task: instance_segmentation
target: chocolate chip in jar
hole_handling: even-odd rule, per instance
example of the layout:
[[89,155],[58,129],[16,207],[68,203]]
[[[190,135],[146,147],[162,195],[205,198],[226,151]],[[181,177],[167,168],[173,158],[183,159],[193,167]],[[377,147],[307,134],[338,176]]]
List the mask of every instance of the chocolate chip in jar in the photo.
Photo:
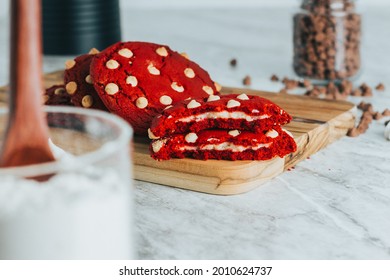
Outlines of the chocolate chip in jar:
[[293,64],[295,72],[300,76],[318,80],[340,80],[353,77],[359,72],[361,64],[360,59],[361,21],[361,16],[355,12],[355,4],[353,0],[304,0],[301,6],[302,10],[294,16],[294,59]]

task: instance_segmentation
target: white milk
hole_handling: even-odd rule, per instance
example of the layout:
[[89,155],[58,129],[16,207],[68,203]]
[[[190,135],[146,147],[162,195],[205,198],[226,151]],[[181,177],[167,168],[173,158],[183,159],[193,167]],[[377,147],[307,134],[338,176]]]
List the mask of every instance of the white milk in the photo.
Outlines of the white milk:
[[105,168],[90,167],[81,171],[71,171],[53,176],[49,181],[41,183],[31,180],[20,179],[6,175],[0,175],[0,259],[128,259],[134,257],[131,226],[132,220],[132,208],[131,183],[124,184],[115,171]]

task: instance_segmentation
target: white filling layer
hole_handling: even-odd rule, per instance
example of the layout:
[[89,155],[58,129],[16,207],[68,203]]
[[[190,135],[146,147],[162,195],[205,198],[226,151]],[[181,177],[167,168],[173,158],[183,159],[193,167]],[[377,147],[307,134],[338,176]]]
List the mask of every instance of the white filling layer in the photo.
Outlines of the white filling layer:
[[194,121],[197,122],[206,119],[220,119],[218,118],[225,119],[244,119],[247,121],[252,121],[270,118],[270,116],[266,114],[258,116],[250,116],[243,112],[234,112],[222,111],[220,112],[208,112],[201,114],[191,116],[178,119],[177,122],[190,122]]
[[217,144],[209,144],[201,146],[202,147],[196,146],[184,146],[179,149],[183,151],[186,150],[213,150],[222,151],[227,150],[233,152],[242,152],[249,149],[252,150],[258,150],[262,148],[268,148],[273,145],[271,144],[273,143],[258,144],[254,146],[248,146],[236,145],[232,143],[226,142],[225,143]]

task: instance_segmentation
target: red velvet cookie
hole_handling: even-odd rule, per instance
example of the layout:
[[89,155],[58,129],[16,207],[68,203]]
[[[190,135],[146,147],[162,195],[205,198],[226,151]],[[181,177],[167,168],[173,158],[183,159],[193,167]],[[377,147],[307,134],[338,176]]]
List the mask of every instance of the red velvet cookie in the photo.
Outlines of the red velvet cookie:
[[91,66],[91,75],[93,79],[95,88],[101,98],[109,110],[127,120],[133,127],[136,134],[147,135],[147,131],[150,126],[152,119],[166,107],[188,98],[203,98],[217,93],[214,83],[210,78],[207,72],[195,63],[171,49],[167,46],[143,42],[121,42],[113,45],[94,57]]
[[237,94],[229,94],[231,95],[213,96],[203,99],[193,99],[180,102],[174,106],[165,110],[153,120],[149,132],[149,138],[154,139],[163,137],[178,133],[197,132],[206,129],[233,129],[246,130],[254,132],[262,132],[270,127],[277,125],[283,125],[291,121],[291,116],[277,105],[267,99],[257,96],[249,96],[245,94],[235,95]]
[[44,97],[44,104],[47,105],[63,105],[72,106],[74,105],[70,102],[71,96],[66,92],[65,87],[64,85],[55,85],[45,90]]
[[106,107],[98,95],[93,85],[93,82],[90,73],[90,66],[92,59],[98,52],[96,49],[92,49],[89,54],[85,54],[75,58],[74,60],[70,60],[65,63],[66,68],[64,76],[64,81],[66,90],[71,97],[71,101],[74,105],[78,107],[91,108],[103,110],[108,111]]
[[185,157],[205,160],[209,159],[228,160],[267,160],[277,156],[282,157],[296,150],[296,144],[293,138],[285,131],[278,126],[264,133],[255,133],[247,131],[231,130],[203,130],[199,132],[190,132],[186,134],[175,134],[169,137],[153,140],[150,147],[152,158],[159,160],[166,160],[172,158],[183,158]]

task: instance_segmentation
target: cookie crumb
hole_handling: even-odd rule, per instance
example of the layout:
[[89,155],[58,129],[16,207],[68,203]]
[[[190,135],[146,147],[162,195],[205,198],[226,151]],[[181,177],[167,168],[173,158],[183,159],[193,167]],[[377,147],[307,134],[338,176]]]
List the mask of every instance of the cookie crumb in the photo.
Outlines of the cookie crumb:
[[237,59],[234,58],[230,60],[230,64],[232,67],[236,67],[237,65]]

